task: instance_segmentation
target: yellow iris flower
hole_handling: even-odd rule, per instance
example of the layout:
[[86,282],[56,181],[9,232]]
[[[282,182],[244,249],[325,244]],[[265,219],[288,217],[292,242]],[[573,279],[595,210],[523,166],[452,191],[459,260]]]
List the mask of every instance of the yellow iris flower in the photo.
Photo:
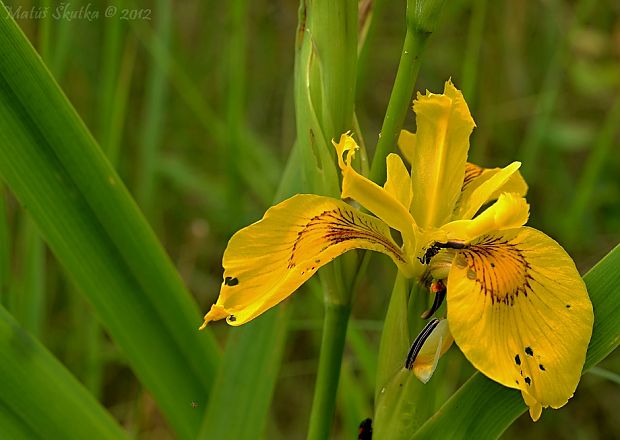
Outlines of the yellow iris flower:
[[[593,311],[585,286],[572,260],[559,244],[542,232],[524,226],[529,216],[529,207],[524,198],[527,186],[518,172],[520,163],[515,162],[503,168],[485,169],[467,163],[470,135],[475,125],[462,94],[449,80],[442,94],[419,94],[413,105],[417,123],[417,133],[401,132],[399,147],[411,166],[411,173],[397,154],[387,156],[387,180],[383,188],[356,172],[350,164],[358,147],[350,134],[343,134],[335,145],[342,174],[342,199],[353,199],[375,215],[365,214],[341,200],[309,194],[296,195],[270,208],[261,220],[237,232],[231,239],[223,256],[224,280],[217,302],[205,316],[202,329],[208,322],[225,318],[230,325],[242,325],[285,299],[322,266],[350,249],[374,250],[388,255],[406,277],[431,280],[432,293],[447,295],[447,320],[434,320],[407,364],[422,381],[429,380],[439,358],[454,341],[474,367],[490,378],[506,386],[520,390],[534,420],[539,418],[544,407],[560,408],[573,395],[580,377],[593,324]],[[402,245],[393,240],[390,229],[400,232]]]

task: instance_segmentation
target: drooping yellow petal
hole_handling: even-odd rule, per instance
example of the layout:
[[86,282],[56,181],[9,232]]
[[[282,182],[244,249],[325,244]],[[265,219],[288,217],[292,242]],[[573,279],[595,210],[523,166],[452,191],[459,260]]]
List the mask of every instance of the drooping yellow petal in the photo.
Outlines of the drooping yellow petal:
[[471,219],[482,206],[487,203],[497,199],[501,194],[506,192],[518,194],[523,197],[527,192],[527,185],[518,170],[520,166],[520,162],[514,162],[504,168],[485,169],[467,162],[462,190],[461,194],[452,217],[453,220],[467,219]]
[[508,387],[520,389],[533,419],[537,419],[543,407],[559,408],[564,405],[573,394],[580,378],[593,323],[593,310],[584,284],[572,260],[554,240],[534,229],[525,227],[488,234],[479,238],[466,248],[458,251],[448,278],[447,295],[449,326],[455,341],[469,361],[479,370],[490,378]]
[[398,155],[392,153],[387,156],[387,179],[384,188],[387,192],[400,202],[406,210],[409,210],[412,198],[411,178],[402,160]]
[[460,220],[454,221],[442,226],[440,230],[446,234],[448,240],[468,242],[484,234],[495,231],[509,229],[517,228],[523,225],[527,222],[529,215],[529,206],[523,197],[517,194],[509,193],[502,193],[495,203],[471,220]]
[[451,219],[454,208],[461,193],[469,144],[469,137],[475,125],[462,95],[449,80],[445,85],[444,94],[419,94],[413,106],[416,116],[417,129],[412,161],[412,182],[414,191],[411,211],[420,228],[438,227]]
[[439,359],[450,347],[454,340],[448,327],[448,321],[444,319],[429,321],[429,325],[436,321],[436,323],[431,330],[429,335],[424,335],[424,340],[419,342],[423,344],[422,345],[411,364],[405,367],[412,369],[417,378],[423,383],[427,383],[432,376],[437,366]]
[[[351,198],[355,200],[382,220],[392,228],[401,232],[406,249],[414,249],[417,230],[413,217],[397,197],[390,192],[355,171],[351,164],[355,151],[358,147],[352,137],[347,134],[343,134],[338,143],[334,143],[339,156],[339,162],[342,172],[342,199]],[[342,157],[346,152],[346,162]]]
[[261,220],[237,232],[231,239],[223,256],[224,278],[217,302],[205,317],[205,323],[224,318],[232,325],[242,325],[285,299],[321,267],[346,251],[356,248],[378,251],[389,255],[402,270],[406,270],[405,256],[397,244],[392,240],[388,226],[375,217],[361,213],[342,201],[315,195],[297,195],[269,209]]
[[414,161],[413,160],[416,142],[416,134],[404,129],[400,133],[399,138],[397,142],[399,150],[407,162],[410,164]]

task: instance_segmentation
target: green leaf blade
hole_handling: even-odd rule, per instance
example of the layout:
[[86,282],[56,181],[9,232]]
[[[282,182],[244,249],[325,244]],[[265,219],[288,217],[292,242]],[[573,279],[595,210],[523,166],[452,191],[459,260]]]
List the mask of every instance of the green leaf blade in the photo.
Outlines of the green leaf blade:
[[17,323],[5,309],[0,307],[0,375],[3,379],[2,391],[0,395],[0,435],[4,438],[18,439],[51,438],[76,439],[92,438],[105,439],[123,439],[127,437],[123,430],[86,390],[40,343],[24,330]]
[[210,332],[199,333],[200,313],[161,246],[119,178],[24,36],[11,19],[3,18],[0,24],[0,174],[21,203],[31,214],[51,249],[93,305],[101,321],[124,352],[137,375],[154,396],[181,438],[195,438],[200,424],[201,412],[191,410],[191,401],[205,399],[211,386],[220,354]]

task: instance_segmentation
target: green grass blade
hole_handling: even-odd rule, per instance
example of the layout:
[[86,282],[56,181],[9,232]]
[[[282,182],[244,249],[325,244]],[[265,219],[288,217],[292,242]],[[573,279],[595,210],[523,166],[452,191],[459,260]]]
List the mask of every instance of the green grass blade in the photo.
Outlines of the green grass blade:
[[10,262],[12,242],[10,232],[8,218],[8,212],[6,204],[7,196],[4,185],[0,181],[0,304],[5,304],[8,299],[8,290],[10,278]]
[[[481,374],[476,372],[412,438],[417,439],[449,438],[453,439],[484,438],[497,438],[509,427],[512,422],[526,410],[525,406],[519,392],[502,386],[492,381]],[[594,307],[595,320],[592,338],[588,349],[584,370],[591,368],[603,359],[617,347],[620,342],[620,320],[616,317],[620,316],[620,273],[617,269],[620,265],[620,246],[617,246],[583,277],[585,281]]]
[[234,328],[227,343],[220,373],[214,387],[200,435],[201,439],[220,439],[253,440],[261,437],[269,418],[268,412],[282,358],[290,312],[286,307],[282,306],[271,310],[255,320],[239,328]]
[[[291,312],[280,306],[242,327],[232,329],[218,376],[201,431],[200,439],[223,438],[233,438],[237,440],[252,440],[261,435],[267,423],[269,409],[282,358]],[[278,202],[291,195],[301,188],[300,167],[300,152],[297,142],[291,152],[274,203]]]
[[37,338],[41,338],[42,322],[44,317],[45,299],[44,291],[46,274],[45,269],[46,265],[45,258],[45,247],[33,220],[23,211],[20,220],[20,227],[16,239],[16,252],[13,258],[18,261],[19,271],[12,274],[9,312],[20,322],[23,327]]
[[[171,51],[162,40],[160,35],[155,34],[145,26],[138,24],[134,28],[136,35],[157,64],[166,72],[172,86],[188,107],[190,115],[196,118],[214,140],[220,145],[228,145],[230,135],[226,121],[202,98],[203,94],[183,69]],[[247,189],[255,193],[264,204],[269,204],[278,180],[280,167],[278,160],[273,151],[248,127],[243,127],[244,136],[243,140],[247,145],[245,151],[249,154],[238,157],[239,177],[243,178]]]
[[[145,99],[145,113],[142,123],[140,144],[139,148],[141,165],[138,169],[135,192],[137,200],[142,208],[149,215],[153,205],[156,171],[162,139],[163,126],[167,93],[167,84],[166,77],[168,66],[153,62],[149,74],[147,92]],[[156,27],[156,31],[165,49],[169,50],[172,37],[172,2],[168,0],[158,0],[156,4],[158,12]],[[167,59],[161,62],[166,63]]]
[[197,333],[200,314],[158,241],[115,172],[80,119],[53,80],[32,47],[12,19],[4,18],[0,22],[0,163],[0,174],[19,200],[29,211],[51,249],[93,305],[100,319],[118,345],[123,349],[135,373],[153,394],[180,438],[195,438],[201,419],[200,412],[187,410],[193,400],[204,398],[210,389],[218,359],[218,351],[210,332]]
[[2,377],[2,391],[0,395],[0,434],[2,438],[21,439],[83,439],[87,438],[108,439],[120,439],[127,438],[122,429],[73,376],[35,339],[21,327],[4,308],[0,307],[0,377]]

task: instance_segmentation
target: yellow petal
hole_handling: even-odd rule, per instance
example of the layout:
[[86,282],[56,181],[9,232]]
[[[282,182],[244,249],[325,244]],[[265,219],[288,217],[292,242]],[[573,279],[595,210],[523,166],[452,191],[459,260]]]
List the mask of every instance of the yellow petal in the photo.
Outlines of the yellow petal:
[[[390,192],[363,176],[357,173],[350,164],[358,144],[347,134],[343,134],[338,143],[334,143],[339,156],[339,162],[342,172],[342,198],[351,198],[355,200],[382,220],[392,228],[401,232],[406,249],[414,249],[417,230],[414,220],[406,207]],[[341,158],[346,151],[346,161]]]
[[[506,192],[515,193],[523,197],[527,190],[527,186],[518,171],[521,164],[520,162],[514,162],[505,168],[487,169],[483,169],[470,164],[467,167],[461,196],[452,217],[454,220],[465,219],[471,219],[483,205],[498,198],[502,193]],[[479,170],[480,174],[472,178]]]
[[252,319],[285,299],[322,266],[348,250],[356,248],[378,251],[388,255],[405,271],[405,256],[396,243],[392,240],[388,226],[376,218],[359,212],[344,202],[326,197],[311,195],[297,195],[269,209],[261,220],[237,232],[231,239],[223,256],[224,278],[217,302],[205,317],[205,323],[227,317],[228,324],[239,325]]
[[554,240],[534,229],[525,227],[482,236],[463,250],[458,250],[448,278],[447,295],[449,326],[456,343],[470,362],[486,376],[508,387],[521,389],[533,419],[539,418],[542,407],[558,408],[564,405],[573,394],[580,378],[593,325],[593,311],[585,286],[572,260]]
[[523,197],[512,193],[505,193],[500,195],[497,201],[481,213],[471,220],[459,220],[451,222],[441,227],[441,231],[445,232],[448,240],[468,242],[484,234],[494,231],[517,228],[523,225],[527,222],[529,215],[529,206]]
[[416,142],[416,134],[404,129],[400,133],[399,138],[397,143],[400,151],[407,162],[410,164],[414,161],[413,160]]
[[384,188],[389,194],[401,203],[405,209],[409,210],[412,198],[411,178],[402,160],[398,155],[392,153],[387,156],[387,179]]
[[448,327],[448,321],[444,319],[434,320],[429,322],[429,326],[434,321],[438,321],[427,337],[425,334],[425,339],[422,346],[419,350],[412,364],[409,364],[409,358],[407,367],[413,370],[414,373],[421,382],[426,383],[430,380],[437,366],[439,359],[449,349],[453,342],[453,338]]
[[462,94],[448,80],[442,95],[428,93],[423,96],[419,94],[413,106],[416,115],[417,131],[412,160],[412,182],[414,191],[411,211],[420,228],[438,227],[450,220],[462,187],[469,144],[469,137],[475,125]]

